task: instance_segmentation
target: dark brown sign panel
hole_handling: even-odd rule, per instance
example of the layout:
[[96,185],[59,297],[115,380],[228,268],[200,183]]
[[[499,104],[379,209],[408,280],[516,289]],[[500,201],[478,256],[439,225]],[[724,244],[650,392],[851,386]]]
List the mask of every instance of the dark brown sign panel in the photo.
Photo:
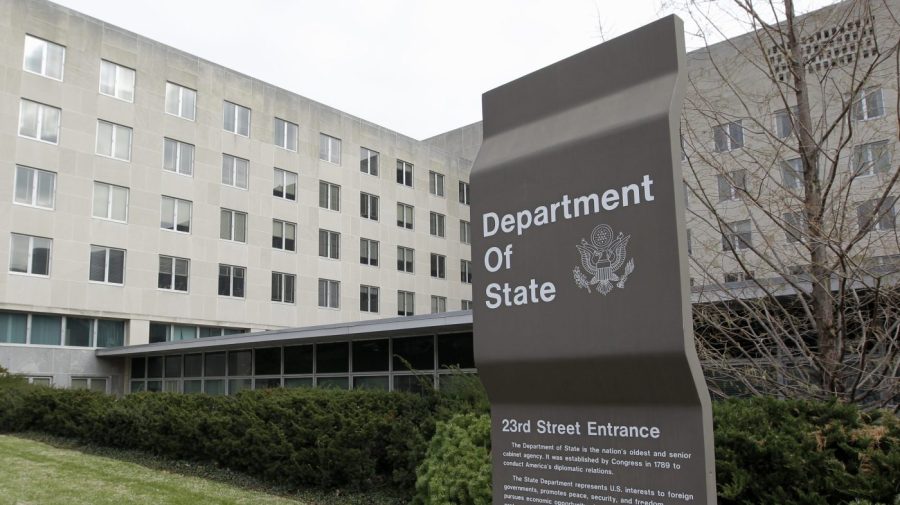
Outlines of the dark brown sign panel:
[[683,192],[678,131],[684,88],[685,57],[682,22],[674,15],[588,50],[484,94],[484,140],[472,173],[474,241],[475,345],[477,365],[492,402],[493,503],[510,505],[542,503],[555,505],[609,503],[649,505],[715,504],[712,426],[709,398],[694,349],[690,313]]

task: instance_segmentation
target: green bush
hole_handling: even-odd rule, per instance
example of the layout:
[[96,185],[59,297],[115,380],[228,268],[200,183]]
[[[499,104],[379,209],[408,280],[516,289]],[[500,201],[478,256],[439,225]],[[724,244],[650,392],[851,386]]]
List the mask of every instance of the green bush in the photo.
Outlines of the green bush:
[[417,505],[443,505],[448,504],[473,505],[489,505],[491,501],[490,418],[486,415],[470,414],[457,414],[448,421],[438,423],[435,434],[430,443],[425,460],[419,468],[416,484],[416,494],[413,503]]
[[900,494],[900,426],[895,415],[884,411],[864,412],[853,406],[831,403],[754,398],[747,400],[730,400],[714,404],[716,467],[719,503],[723,505],[745,505],[767,503],[806,505],[825,505],[849,503],[855,499],[866,500],[876,503],[893,503],[895,495]]
[[97,445],[140,450],[165,457],[209,462],[276,482],[286,487],[316,486],[364,489],[386,485],[410,489],[415,482],[415,469],[424,456],[427,443],[433,432],[431,405],[426,398],[408,394],[367,391],[298,390],[247,391],[232,397],[154,393],[133,394],[120,399],[94,392],[44,388],[0,389],[0,431],[19,431],[28,430],[77,439]]

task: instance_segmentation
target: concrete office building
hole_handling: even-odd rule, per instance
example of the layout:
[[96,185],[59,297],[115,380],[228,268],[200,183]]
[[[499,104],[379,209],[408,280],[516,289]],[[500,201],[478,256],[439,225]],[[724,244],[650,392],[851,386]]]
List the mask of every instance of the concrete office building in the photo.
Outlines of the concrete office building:
[[[227,393],[253,387],[298,386],[371,387],[414,390],[422,385],[416,374],[440,384],[452,365],[473,372],[471,312],[452,312],[471,308],[468,175],[483,135],[479,122],[421,142],[43,0],[11,0],[0,5],[0,174],[0,204],[6,217],[0,223],[0,262],[9,266],[0,273],[0,365],[58,387],[89,387],[116,393],[144,390]],[[740,192],[751,186],[775,206],[787,201],[795,155],[759,140],[761,127],[785,134],[784,108],[772,94],[775,83],[757,79],[747,66],[726,69],[731,82],[755,99],[750,115],[715,63],[758,48],[750,33],[687,55],[690,75],[683,168],[691,189],[686,192],[695,302],[715,291],[751,287],[724,242],[765,244],[803,272],[796,242],[743,200]],[[848,185],[848,202],[859,206],[897,170],[891,158],[897,139],[896,86],[889,73],[871,75],[850,123],[860,132],[835,160],[843,174],[863,175],[858,186]],[[832,69],[875,57],[870,44],[893,36],[895,28],[882,10],[847,18],[841,4],[812,13],[804,42],[811,50],[829,27],[818,63]],[[865,261],[889,270],[898,254],[893,206],[868,238]],[[813,110],[823,110],[842,96],[814,96]],[[755,277],[780,282],[773,270],[754,264]],[[735,231],[725,240],[710,208]],[[738,173],[753,159],[767,160],[749,173]],[[898,12],[894,1],[877,7]],[[709,115],[695,112],[709,105]]]

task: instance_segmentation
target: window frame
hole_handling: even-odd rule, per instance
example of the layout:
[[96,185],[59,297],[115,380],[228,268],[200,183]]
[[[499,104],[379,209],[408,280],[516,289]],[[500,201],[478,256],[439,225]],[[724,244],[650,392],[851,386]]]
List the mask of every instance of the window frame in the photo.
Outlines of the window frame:
[[378,195],[365,192],[360,192],[360,217],[366,219],[378,222],[379,220],[379,203],[380,199]]
[[[854,177],[869,177],[890,172],[890,166],[893,161],[893,153],[891,149],[891,143],[887,140],[879,140],[856,145],[851,149],[850,169]],[[885,170],[877,170],[878,163],[881,159],[881,157],[874,159],[874,151],[879,148],[882,150],[882,156],[887,158],[886,165],[889,167]],[[862,155],[865,155],[866,159],[862,161]],[[865,172],[860,167],[866,167]]]
[[[190,143],[184,142],[168,137],[164,137],[163,162],[162,167],[164,171],[178,175],[188,177],[193,177],[194,171],[196,146]],[[175,165],[174,169],[171,169],[166,166],[167,160],[166,152],[167,146],[171,143],[173,143],[175,148]],[[183,171],[183,167],[181,167],[183,159],[182,154],[185,145],[190,147],[190,170],[187,174]]]
[[[319,180],[319,208],[335,212],[341,212],[341,186],[324,180]],[[325,206],[323,206],[323,194],[324,196],[324,200]]]
[[415,292],[413,292],[402,290],[398,290],[397,293],[398,294],[397,309],[398,316],[405,317],[415,316]]
[[[283,272],[272,271],[271,276],[271,301],[273,302],[292,305],[296,303],[296,275]],[[279,297],[275,299],[275,290],[276,278],[279,279]],[[290,300],[287,300],[288,287],[287,279],[291,279],[290,286]]]
[[431,236],[442,238],[446,238],[446,215],[436,212],[430,211],[429,226],[429,231]]
[[[743,148],[745,144],[744,131],[741,119],[719,124],[713,127],[714,152],[721,153],[734,151]],[[722,132],[725,143],[720,149],[720,144],[717,139],[718,132]],[[735,126],[740,132],[740,141],[736,143],[737,137],[735,130]],[[725,129],[727,126],[727,132]]]
[[[397,271],[406,273],[413,274],[415,273],[415,249],[398,245],[397,248]],[[402,261],[403,268],[400,268]]]
[[[335,310],[340,310],[340,281],[330,279],[320,278],[318,279],[317,300],[318,308],[323,308]],[[325,288],[324,298],[326,305],[322,305],[323,298],[322,291],[323,285]],[[336,305],[331,306],[332,299],[336,300]]]
[[[319,257],[322,258],[334,260],[340,260],[341,256],[341,233],[323,228],[319,228]],[[324,248],[326,255],[322,255],[323,249],[323,236],[325,237]],[[332,256],[332,252],[336,251],[336,256]]]
[[431,278],[437,279],[446,280],[446,255],[442,255],[437,253],[430,253],[430,270]]
[[[363,237],[360,237],[360,264],[375,267],[379,267],[380,251],[380,242],[376,240]],[[373,249],[374,251],[374,261],[373,258]],[[365,256],[362,252],[365,251]]]
[[[245,299],[247,295],[246,291],[247,285],[246,267],[228,264],[218,263],[217,288],[217,292],[218,296],[229,298]],[[223,268],[228,273],[224,276],[227,280],[228,289],[226,294],[222,293]],[[241,279],[240,284],[241,295],[234,294],[237,293],[238,279]],[[241,275],[237,275],[239,272]]]
[[[274,144],[275,146],[290,152],[298,152],[299,146],[299,124],[275,116],[273,119],[273,132]],[[279,122],[282,122],[282,139],[277,138]],[[290,127],[293,127],[293,148],[288,147],[290,143]]]
[[[223,100],[223,130],[227,132],[247,138],[250,137],[252,118],[251,116],[252,110],[249,108],[228,100]],[[229,104],[233,109],[233,114],[234,122],[233,129],[229,129],[227,124],[228,118],[228,108]],[[246,111],[246,133],[242,133],[240,118],[242,111]]]
[[436,314],[443,313],[447,312],[447,297],[435,295],[431,295],[431,314]]
[[[741,192],[747,192],[747,172],[744,168],[727,172],[724,174],[716,174],[718,190],[719,189],[718,202],[740,201],[742,197]],[[728,193],[727,197],[722,194],[723,182],[728,185]]]
[[[223,153],[222,163],[221,184],[227,186],[242,190],[249,190],[250,161],[249,160],[225,153]],[[244,172],[245,175],[244,186],[239,185],[239,179],[238,162],[243,162],[246,168]],[[227,182],[226,177],[226,162],[231,159],[230,167],[227,169],[230,173],[231,183]]]
[[[381,287],[361,284],[360,287],[360,312],[364,312],[368,313],[377,314],[380,312],[380,288]],[[373,299],[374,298],[374,309],[372,311]],[[363,301],[365,298],[365,309]]]
[[[299,175],[298,173],[276,167],[273,167],[273,190],[272,194],[274,198],[276,198],[288,201],[297,201],[297,191],[299,184]],[[293,197],[288,197],[288,193],[287,188],[289,187],[288,180],[291,175],[294,179],[293,183],[294,189]],[[280,175],[282,190],[282,196],[277,195],[276,193],[278,187],[275,180]]]
[[[193,214],[192,201],[166,195],[161,195],[160,216],[160,229],[173,232],[185,234],[190,234],[193,227],[192,222]],[[173,213],[172,218],[173,228],[167,228],[163,226],[163,203],[165,199],[169,199],[173,201]],[[187,203],[190,215],[188,219],[188,231],[183,231],[178,229],[179,221],[179,203]]]
[[[886,115],[884,100],[883,88],[879,86],[877,87],[871,87],[860,91],[851,105],[851,115],[854,121],[868,121],[881,118]],[[869,103],[870,97],[874,96],[877,93],[880,106],[880,113],[877,115],[869,115]]]
[[434,196],[442,197],[442,198],[446,197],[445,186],[445,175],[435,171],[429,171],[429,193]]
[[471,223],[468,221],[460,219],[460,242],[467,245],[471,245]]
[[[22,233],[10,232],[9,259],[7,273],[11,275],[20,275],[46,278],[50,278],[52,272],[53,242],[52,238],[26,234]],[[28,238],[26,271],[22,272],[12,270],[13,265],[15,242],[14,238],[16,236]],[[46,265],[47,274],[38,273],[34,273],[34,261],[35,239],[45,240],[49,243],[47,257]]]
[[[99,92],[102,95],[107,96],[129,103],[134,103],[136,87],[136,70],[132,68],[122,65],[106,59],[101,59],[100,67]],[[119,96],[120,88],[120,70],[131,72],[131,80],[130,99]],[[112,66],[113,74],[112,78],[113,82],[113,90],[111,94],[104,91],[104,78],[103,80],[105,64]]]
[[[722,237],[722,250],[729,253],[732,249],[736,252],[747,250],[752,248],[752,222],[748,219],[725,223],[727,227]],[[745,222],[750,230],[746,231],[737,231],[737,226],[743,226]]]
[[[273,226],[272,249],[289,252],[297,252],[297,223],[287,221],[273,218]],[[287,248],[287,236],[286,231],[289,227],[293,227],[293,248]],[[280,225],[281,229],[281,237],[282,247],[276,247],[275,244],[276,237],[275,232],[275,227]]]
[[[219,239],[227,241],[246,244],[248,240],[249,222],[249,217],[248,213],[222,207],[224,208],[220,208],[220,230]],[[236,239],[237,223],[238,219],[236,219],[238,215],[243,215],[243,240]],[[229,232],[228,237],[222,237],[223,225],[222,220],[225,214],[230,214]]]
[[[15,167],[13,190],[13,204],[22,206],[51,211],[55,210],[55,197],[57,182],[57,173],[52,171],[40,169],[24,165],[16,164]],[[50,206],[38,205],[41,174],[50,174],[52,183],[50,189]],[[18,201],[17,197],[20,174],[22,170],[33,172],[30,178],[31,186],[28,190],[29,202]]]
[[[20,98],[19,122],[17,132],[19,137],[37,141],[53,145],[59,145],[61,130],[61,125],[62,109],[54,106],[28,99]],[[38,113],[35,121],[36,137],[29,136],[22,133],[23,125],[24,107],[26,102],[37,106]],[[46,109],[52,109],[57,111],[58,119],[55,126],[56,134],[56,141],[47,140],[42,136],[45,122]]]
[[[192,122],[196,122],[197,92],[196,90],[167,80],[164,98],[164,112],[169,115],[181,118]],[[169,91],[170,87],[177,91],[177,105],[178,113],[173,113],[169,111],[168,105]],[[193,106],[191,110],[191,116],[188,117],[183,114],[185,108],[184,91],[188,91],[193,93]]]
[[460,259],[460,282],[467,284],[472,284],[472,273],[471,260]]
[[[64,82],[65,63],[67,47],[43,38],[26,33],[23,45],[23,49],[22,70],[31,74],[36,75],[60,82]],[[28,51],[28,39],[30,39],[43,43],[41,61],[41,71],[37,72],[26,67]],[[50,45],[62,48],[62,57],[60,62],[59,79],[46,73],[48,65],[48,50]]]
[[[113,247],[91,244],[89,251],[89,282],[93,283],[118,286],[124,286],[126,282],[126,274],[127,250]],[[110,274],[111,254],[112,251],[120,251],[122,254],[122,267],[121,276],[122,282],[114,282],[109,280],[111,276]],[[99,280],[91,278],[93,271],[93,254],[96,248],[104,250],[104,267],[103,280]]]
[[[132,158],[133,140],[134,132],[132,128],[127,126],[97,118],[95,154],[102,157],[130,163]],[[110,147],[110,154],[100,153],[100,130],[102,123],[111,126],[112,136],[109,143]],[[124,130],[128,132],[128,158],[121,158],[116,156],[117,148],[119,145],[119,134],[120,130]]]
[[397,158],[396,163],[396,182],[401,185],[412,188],[414,187],[414,164]]
[[[414,206],[400,202],[397,202],[397,226],[407,230],[414,230]],[[407,223],[407,216],[409,220]]]
[[[169,275],[169,281],[170,287],[159,287],[159,276],[163,274],[163,272],[159,270],[160,265],[158,264],[158,271],[157,288],[159,290],[170,292],[185,293],[190,293],[190,267],[191,260],[188,258],[177,257],[163,254],[158,255],[159,260],[165,259],[170,260],[170,266],[171,272]],[[179,260],[184,263],[186,272],[185,276],[185,290],[177,289],[176,276],[177,278],[177,266]]]
[[470,204],[470,183],[463,181],[459,181],[458,187],[459,187],[458,199],[461,204],[469,206]]
[[[371,176],[378,177],[379,173],[380,153],[367,147],[361,146],[360,149],[360,172]],[[374,157],[374,165],[372,162]]]
[[[342,139],[320,132],[319,143],[319,160],[341,166],[342,160]],[[323,158],[323,153],[327,157]],[[337,148],[335,151],[335,145]]]

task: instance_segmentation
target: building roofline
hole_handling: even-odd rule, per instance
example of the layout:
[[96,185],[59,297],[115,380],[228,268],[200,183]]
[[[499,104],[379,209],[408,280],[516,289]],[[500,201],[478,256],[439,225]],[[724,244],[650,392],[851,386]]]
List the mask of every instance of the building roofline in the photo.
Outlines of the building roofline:
[[212,337],[182,341],[167,342],[98,349],[95,354],[99,358],[134,357],[151,354],[168,354],[272,346],[277,345],[342,341],[349,339],[355,340],[388,336],[412,336],[424,333],[463,331],[471,331],[472,323],[472,311],[457,311],[446,313],[401,317],[333,324]]

